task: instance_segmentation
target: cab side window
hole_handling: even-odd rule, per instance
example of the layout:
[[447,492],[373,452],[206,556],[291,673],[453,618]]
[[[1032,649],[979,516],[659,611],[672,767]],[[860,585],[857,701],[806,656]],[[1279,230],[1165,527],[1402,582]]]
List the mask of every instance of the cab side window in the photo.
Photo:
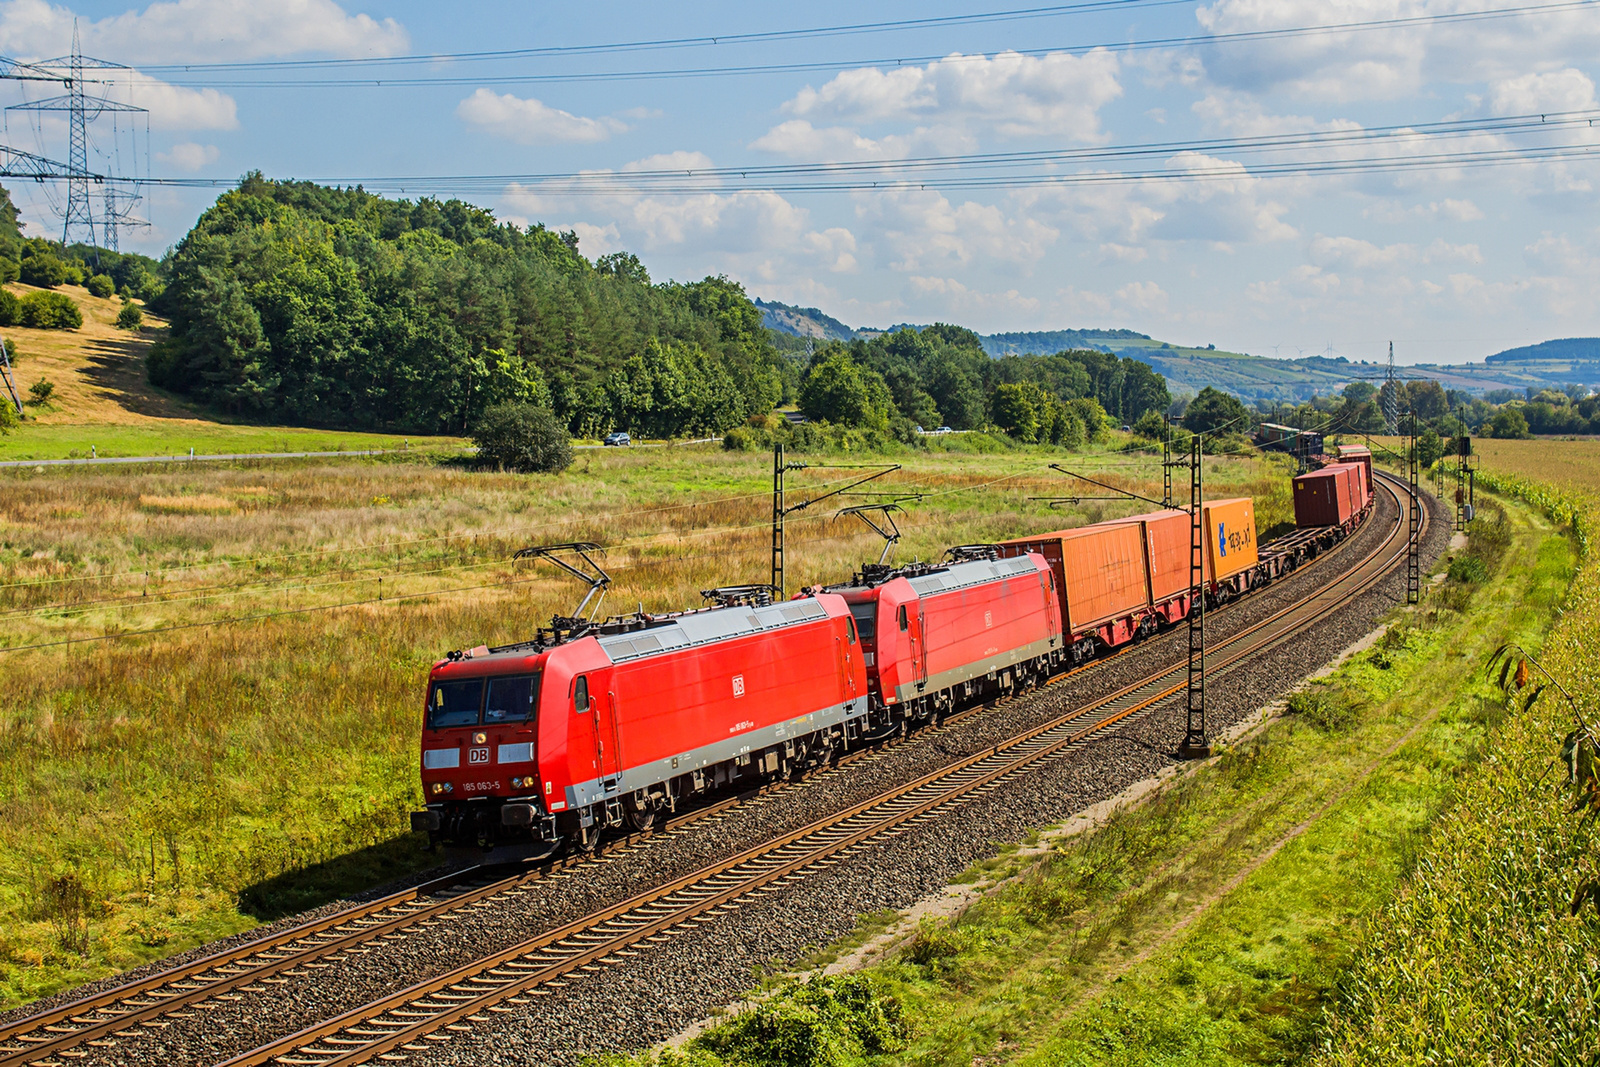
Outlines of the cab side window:
[[849,644],[853,646],[857,643],[857,633],[853,618],[846,618],[847,629],[847,633]]
[[581,676],[576,679],[574,702],[575,710],[579,713],[587,713],[590,708],[590,700],[586,676]]
[[905,605],[900,605],[897,612],[897,621],[899,630],[903,632],[908,631],[909,625],[907,609]]

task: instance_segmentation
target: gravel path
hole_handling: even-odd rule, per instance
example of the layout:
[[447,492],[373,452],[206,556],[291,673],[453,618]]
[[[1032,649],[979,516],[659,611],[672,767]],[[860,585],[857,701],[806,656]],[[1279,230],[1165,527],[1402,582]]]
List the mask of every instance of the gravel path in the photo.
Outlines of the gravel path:
[[[860,849],[832,868],[683,933],[629,962],[573,978],[568,986],[458,1035],[431,1052],[428,1063],[574,1064],[588,1053],[645,1046],[669,1036],[748,990],[757,967],[782,966],[853,930],[858,914],[910,905],[1031,828],[1057,822],[1168,765],[1183,733],[1182,708],[1167,706],[1148,713],[1094,744],[898,836]],[[975,752],[1183,656],[1187,640],[1181,628],[1057,685],[598,860],[570,869],[395,940],[375,942],[261,993],[251,993],[106,1048],[88,1048],[80,1064],[208,1064],[221,1060],[433,975],[447,971],[706,864]],[[1210,723],[1220,729],[1278,696],[1366,631],[1405,594],[1404,567],[1376,588],[1304,635],[1208,685]],[[1209,637],[1218,641],[1295,600],[1379,539],[1392,521],[1392,506],[1345,544],[1342,560],[1329,561],[1208,618]],[[1423,557],[1430,564],[1448,542],[1448,515],[1437,507]]]

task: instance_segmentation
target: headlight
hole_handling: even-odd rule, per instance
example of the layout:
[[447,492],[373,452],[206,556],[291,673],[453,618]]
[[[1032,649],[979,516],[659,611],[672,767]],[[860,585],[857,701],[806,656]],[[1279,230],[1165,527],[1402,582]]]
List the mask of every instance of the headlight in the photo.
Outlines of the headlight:
[[442,793],[444,790],[444,785],[438,781],[431,784],[431,792],[436,795]]
[[487,741],[487,734],[484,732],[478,732],[473,735],[473,743],[479,745],[485,744]]

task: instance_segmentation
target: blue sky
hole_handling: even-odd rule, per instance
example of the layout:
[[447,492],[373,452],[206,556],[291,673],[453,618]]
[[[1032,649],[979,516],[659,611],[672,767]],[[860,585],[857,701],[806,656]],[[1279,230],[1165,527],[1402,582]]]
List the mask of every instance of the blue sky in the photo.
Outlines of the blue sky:
[[[575,229],[588,256],[625,248],[639,254],[657,280],[726,272],[761,297],[820,307],[854,326],[950,320],[984,331],[1124,326],[1178,342],[1289,356],[1319,352],[1378,360],[1392,339],[1401,362],[1466,360],[1543,338],[1600,334],[1596,133],[1600,3],[1491,0],[1079,0],[1030,15],[975,21],[958,17],[1044,6],[999,0],[989,4],[423,4],[185,0],[141,6],[0,1],[0,54],[28,61],[66,53],[76,17],[85,53],[132,66],[102,92],[149,109],[149,124],[97,122],[95,166],[170,178],[230,180],[255,167],[271,176],[361,180],[376,190],[460,195],[515,220]],[[989,186],[929,185],[968,171],[933,167],[912,183],[896,161],[1000,153],[1148,147],[1137,160],[1058,158],[1010,171],[1030,180]],[[160,255],[219,192],[216,188],[150,186],[140,209],[151,227],[124,233],[123,245]],[[818,190],[815,175],[786,173],[774,183],[705,170],[844,161],[885,163],[850,189]],[[6,144],[64,159],[64,127],[9,112]],[[703,37],[717,43],[477,59],[459,54]],[[45,189],[9,181],[33,233],[60,231]],[[447,55],[456,58],[314,67],[219,68],[216,64]],[[946,18],[944,22],[750,41],[740,35]],[[1484,125],[1497,117],[1546,115],[1534,130]],[[1236,140],[1292,136],[1293,146],[1245,150]],[[11,103],[55,90],[0,84]],[[1467,123],[1448,136],[1402,132],[1435,123]],[[1464,166],[1463,151],[1502,165]],[[525,177],[584,173],[578,183]]]

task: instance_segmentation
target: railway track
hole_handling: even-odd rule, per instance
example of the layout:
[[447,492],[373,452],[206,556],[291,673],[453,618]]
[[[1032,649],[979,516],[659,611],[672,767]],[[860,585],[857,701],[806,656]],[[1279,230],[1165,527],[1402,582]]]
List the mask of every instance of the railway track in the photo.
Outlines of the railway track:
[[[1004,742],[796,831],[611,907],[237,1057],[228,1067],[272,1063],[308,1065],[410,1060],[453,1035],[644,950],[643,946],[740,907],[741,900],[780,889],[803,873],[836,863],[856,847],[943,814],[949,807],[992,791],[1039,763],[1080,747],[1113,725],[1156,706],[1184,688],[1183,666],[1161,671]],[[192,962],[0,1028],[0,1067],[64,1064],[103,1049],[244,993],[261,993],[381,943],[436,924],[458,909],[506,898],[525,886],[591,857],[576,857],[501,879],[482,869],[467,870]],[[1377,549],[1317,593],[1233,635],[1208,655],[1208,670],[1218,672],[1295,635],[1321,615],[1381,581],[1404,555],[1408,498],[1385,483],[1400,516]],[[746,792],[672,820],[662,834],[751,798]],[[1110,662],[1110,656],[1052,679],[1059,681]],[[610,849],[615,855],[639,844],[637,834]],[[985,709],[981,705],[945,720],[949,725]],[[1338,553],[1324,553],[1312,567]]]
[[[223,1067],[346,1067],[371,1061],[408,1062],[480,1024],[644,951],[643,947],[738,909],[743,902],[840,861],[856,848],[939,816],[956,805],[986,794],[1042,762],[1079,748],[1110,727],[1158,705],[1186,688],[1185,665],[1161,670],[981,753],[961,759],[855,806],[625,901],[226,1061]],[[1399,520],[1375,550],[1318,592],[1238,632],[1208,655],[1208,670],[1224,671],[1292,638],[1339,605],[1361,595],[1388,576],[1405,557],[1409,501],[1386,481],[1383,488],[1396,500]]]

